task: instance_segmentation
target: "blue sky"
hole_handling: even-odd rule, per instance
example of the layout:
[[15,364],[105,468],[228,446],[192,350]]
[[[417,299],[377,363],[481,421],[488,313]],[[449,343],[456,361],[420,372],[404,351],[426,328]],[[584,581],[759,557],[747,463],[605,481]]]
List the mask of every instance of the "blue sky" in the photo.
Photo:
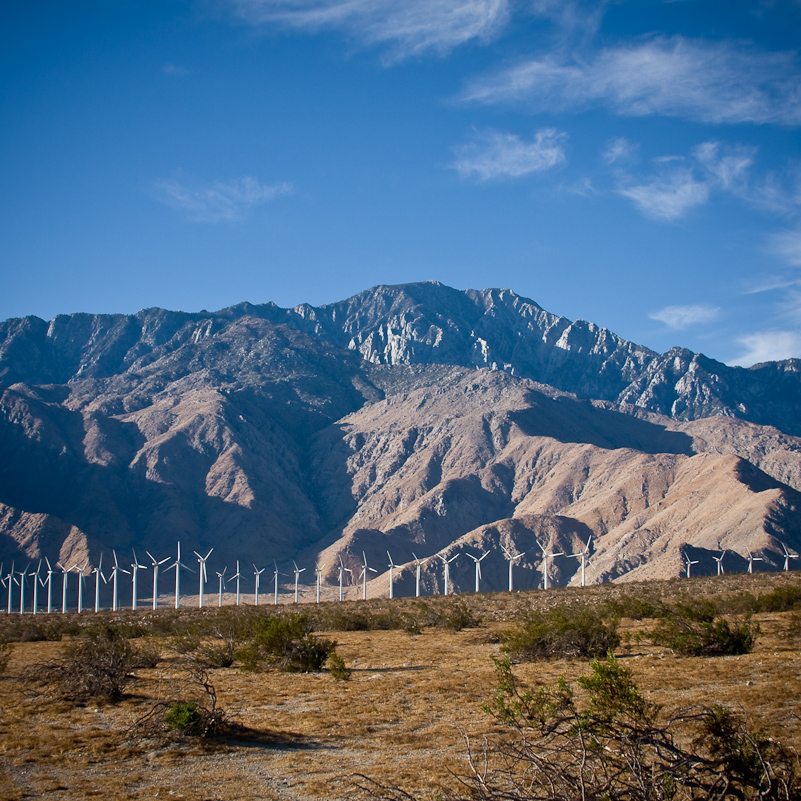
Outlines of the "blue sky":
[[509,287],[555,313],[593,321],[659,352],[678,344],[733,365],[801,355],[801,0],[750,2],[706,0],[404,0],[77,0],[71,3],[11,0],[0,7],[0,318],[77,312],[133,312],[151,305],[191,311],[273,300],[281,306],[334,302],[373,285],[433,279],[458,288]]

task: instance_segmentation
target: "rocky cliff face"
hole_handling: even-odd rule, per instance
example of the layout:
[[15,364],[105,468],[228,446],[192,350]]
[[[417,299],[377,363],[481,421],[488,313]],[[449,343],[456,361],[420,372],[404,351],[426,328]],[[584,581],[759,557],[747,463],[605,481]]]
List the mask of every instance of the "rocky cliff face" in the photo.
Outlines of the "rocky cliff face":
[[[152,309],[133,315],[69,315],[46,322],[32,317],[0,324],[0,560],[98,561],[101,553],[142,548],[163,558],[180,538],[186,550],[213,548],[220,565],[301,558],[326,562],[330,580],[339,554],[356,570],[364,552],[383,569],[388,549],[396,562],[465,551],[450,572],[458,588],[470,589],[473,568],[465,553],[495,552],[482,563],[486,588],[502,589],[508,579],[501,546],[526,552],[516,564],[519,586],[542,584],[542,550],[578,554],[590,540],[587,580],[679,575],[687,552],[709,573],[719,546],[730,549],[730,567],[741,567],[749,550],[780,567],[783,543],[797,549],[801,456],[798,360],[734,369],[684,350],[658,355],[590,323],[568,321],[507,290],[460,291],[431,283],[376,288],[335,305],[288,309],[244,304],[214,313],[189,314]],[[566,555],[549,561],[550,582],[580,581],[580,557]],[[442,571],[429,561],[422,575],[433,591]],[[408,565],[397,580],[411,582]]]

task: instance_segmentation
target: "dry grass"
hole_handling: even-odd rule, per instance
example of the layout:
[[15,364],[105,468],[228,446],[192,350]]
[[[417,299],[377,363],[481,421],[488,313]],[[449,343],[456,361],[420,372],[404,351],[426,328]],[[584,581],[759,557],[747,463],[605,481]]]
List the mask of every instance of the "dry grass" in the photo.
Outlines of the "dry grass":
[[[602,600],[612,595],[641,592],[673,599],[690,586],[697,593],[716,595],[742,590],[763,592],[784,581],[798,583],[801,576],[766,574],[758,577],[726,577],[659,584],[463,597],[483,621],[480,627],[454,633],[432,628],[415,637],[401,631],[331,632],[352,675],[350,682],[337,682],[327,674],[246,673],[235,667],[211,672],[221,705],[242,728],[232,738],[207,742],[143,740],[127,731],[157,698],[174,695],[179,666],[172,656],[153,670],[138,670],[121,703],[100,706],[59,701],[33,691],[25,676],[31,664],[57,656],[60,643],[38,642],[15,644],[6,678],[0,679],[0,798],[74,799],[98,797],[121,799],[321,799],[354,797],[352,773],[362,773],[433,796],[438,785],[454,783],[450,771],[464,772],[464,752],[459,728],[473,738],[492,733],[494,722],[480,710],[495,685],[490,655],[499,652],[495,633],[524,609],[579,599]],[[679,658],[660,648],[634,644],[617,652],[648,698],[671,708],[718,702],[744,709],[755,724],[801,751],[801,639],[792,631],[793,613],[757,615],[763,632],[752,655],[717,658]],[[570,679],[588,672],[585,661],[559,661],[520,665],[515,669],[528,683],[553,683],[561,674]],[[640,621],[623,621],[623,630],[633,633],[645,627]],[[372,601],[369,608],[385,608],[388,601]]]

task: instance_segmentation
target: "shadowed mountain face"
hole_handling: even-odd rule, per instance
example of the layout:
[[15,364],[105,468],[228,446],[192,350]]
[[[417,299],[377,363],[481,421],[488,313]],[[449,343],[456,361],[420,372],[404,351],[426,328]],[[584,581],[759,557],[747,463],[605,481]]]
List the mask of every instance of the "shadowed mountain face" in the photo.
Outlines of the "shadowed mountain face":
[[[801,546],[797,511],[801,486],[801,383],[798,360],[734,369],[680,349],[659,356],[592,324],[556,317],[508,290],[459,291],[431,283],[376,288],[340,303],[318,308],[239,305],[216,313],[189,314],[153,309],[134,315],[70,315],[45,322],[32,317],[0,324],[0,560],[97,563],[102,552],[144,549],[163,559],[181,539],[185,552],[215,550],[211,563],[319,560],[333,581],[339,556],[358,574],[364,555],[379,571],[370,586],[385,593],[387,550],[392,554],[399,591],[413,580],[413,558],[461,555],[448,568],[455,588],[469,591],[476,578],[471,554],[492,553],[482,563],[482,589],[505,589],[510,571],[503,551],[522,554],[512,565],[518,588],[542,585],[547,551],[549,583],[579,582],[583,558],[585,580],[679,576],[690,547],[696,571],[712,572],[721,549],[729,549],[728,566],[741,568],[749,552],[765,557],[764,567],[783,565],[782,545]],[[442,591],[442,560],[437,557],[421,567],[423,586]]]

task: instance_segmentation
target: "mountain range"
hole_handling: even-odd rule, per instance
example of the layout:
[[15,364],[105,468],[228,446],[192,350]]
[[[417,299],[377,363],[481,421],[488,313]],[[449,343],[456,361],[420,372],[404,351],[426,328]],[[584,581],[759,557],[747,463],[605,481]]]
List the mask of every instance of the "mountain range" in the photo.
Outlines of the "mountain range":
[[322,566],[325,581],[336,582],[340,560],[358,576],[365,556],[371,567],[370,594],[387,594],[387,550],[395,564],[396,593],[413,594],[415,559],[426,560],[421,575],[425,592],[442,592],[442,556],[449,559],[454,590],[470,591],[474,584],[474,560],[483,553],[481,589],[506,589],[511,555],[518,589],[543,585],[543,551],[563,555],[548,559],[549,585],[580,583],[583,558],[587,582],[684,576],[688,560],[693,571],[781,569],[801,545],[801,359],[734,368],[680,348],[657,354],[592,323],[558,317],[508,289],[457,290],[431,282],[373,288],[339,303],[316,307],[241,304],[215,312],[188,313],[149,308],[133,315],[62,314],[49,322],[33,317],[0,322],[0,557],[6,565],[42,559],[89,566],[135,549],[163,558],[181,541],[185,553],[215,549],[208,566],[241,564]]

